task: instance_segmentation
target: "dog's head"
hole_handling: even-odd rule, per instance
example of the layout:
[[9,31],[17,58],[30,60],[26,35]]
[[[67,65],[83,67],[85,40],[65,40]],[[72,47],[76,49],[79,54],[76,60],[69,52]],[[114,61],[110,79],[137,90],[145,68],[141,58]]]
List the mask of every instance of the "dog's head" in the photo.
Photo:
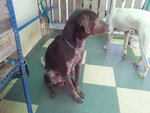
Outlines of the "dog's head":
[[91,34],[95,35],[99,35],[107,31],[108,29],[108,24],[102,20],[99,20],[98,15],[97,17],[96,13],[89,9],[81,8],[83,9],[76,9],[69,18],[65,26],[63,31],[62,32],[63,36],[64,36],[69,39],[72,37],[76,37],[81,38],[79,39],[85,38],[89,35]]
[[89,9],[79,9],[75,11],[74,14],[75,15],[77,16],[76,20],[75,20],[79,26],[84,28],[85,33],[89,34],[98,35],[99,35],[107,31],[108,29],[108,24],[102,20],[99,20],[98,15],[97,17],[96,13]]

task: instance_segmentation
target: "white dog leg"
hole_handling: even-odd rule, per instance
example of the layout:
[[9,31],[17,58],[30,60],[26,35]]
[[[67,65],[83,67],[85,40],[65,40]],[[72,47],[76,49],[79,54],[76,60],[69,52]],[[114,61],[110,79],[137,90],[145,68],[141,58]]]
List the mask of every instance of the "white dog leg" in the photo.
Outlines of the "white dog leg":
[[140,66],[143,61],[143,59],[141,55],[138,61],[133,63],[133,64],[135,67],[139,67],[139,64]]
[[104,49],[107,50],[108,50],[111,44],[113,37],[114,28],[113,27],[109,27],[109,32],[107,45],[104,46]]
[[130,34],[131,31],[129,30],[130,31],[126,31],[124,32],[125,38],[123,49],[123,57],[126,57],[127,55],[127,48]]
[[145,64],[144,68],[144,72],[143,73],[139,73],[139,74],[141,78],[145,78],[150,68],[148,60],[148,56],[145,60],[144,58],[144,66]]
[[150,67],[149,64],[148,57],[146,53],[148,51],[143,52],[143,49],[142,48],[140,49],[141,51],[142,58],[144,62],[144,72],[139,72],[139,76],[142,78],[145,78],[148,72]]
[[148,72],[150,67],[144,67],[144,72],[142,73],[139,72],[139,74],[141,78],[145,78]]

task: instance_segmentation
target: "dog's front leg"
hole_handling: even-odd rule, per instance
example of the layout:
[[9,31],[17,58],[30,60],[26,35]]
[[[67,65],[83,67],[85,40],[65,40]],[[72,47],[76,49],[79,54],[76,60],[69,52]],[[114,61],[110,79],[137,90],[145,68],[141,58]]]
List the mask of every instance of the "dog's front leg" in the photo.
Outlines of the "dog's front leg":
[[112,42],[113,36],[114,28],[110,26],[109,28],[109,32],[107,45],[104,46],[104,49],[107,50],[108,50]]
[[84,95],[81,90],[80,85],[80,79],[81,65],[83,64],[79,63],[78,63],[75,68],[75,87],[76,91],[81,98],[84,98]]
[[130,34],[131,31],[129,30],[130,31],[126,31],[124,32],[125,38],[123,49],[123,57],[126,57],[127,55],[127,48]]
[[65,80],[67,87],[71,93],[72,97],[74,100],[75,101],[79,103],[82,103],[82,99],[77,93],[71,79],[70,75],[67,75],[63,78],[65,78]]

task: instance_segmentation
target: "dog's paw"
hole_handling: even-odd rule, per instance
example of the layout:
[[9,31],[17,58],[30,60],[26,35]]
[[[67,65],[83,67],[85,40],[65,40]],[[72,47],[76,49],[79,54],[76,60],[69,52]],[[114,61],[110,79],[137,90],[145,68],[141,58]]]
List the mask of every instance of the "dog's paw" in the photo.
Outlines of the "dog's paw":
[[78,94],[83,100],[84,98],[84,94],[81,90]]
[[83,103],[83,101],[81,97],[79,97],[75,99],[74,98],[75,102],[79,103]]
[[125,58],[127,57],[127,54],[123,53],[122,57]]
[[125,58],[127,57],[127,50],[125,50],[127,49],[123,50],[123,56],[122,54],[123,58]]
[[56,92],[50,92],[49,95],[50,98],[55,98],[56,96]]
[[78,95],[83,99],[84,98],[84,94],[83,94],[79,85],[76,85],[75,88]]
[[108,50],[110,48],[106,46],[103,47],[104,50]]
[[125,58],[128,56],[123,54],[122,57],[122,58],[126,59]]
[[135,62],[132,64],[136,67],[140,67],[139,66],[137,62]]
[[138,73],[140,77],[140,78],[144,79],[145,77],[144,73],[142,72],[138,72]]
[[73,94],[72,92],[72,97],[75,102],[79,103],[83,103],[82,99],[75,91]]

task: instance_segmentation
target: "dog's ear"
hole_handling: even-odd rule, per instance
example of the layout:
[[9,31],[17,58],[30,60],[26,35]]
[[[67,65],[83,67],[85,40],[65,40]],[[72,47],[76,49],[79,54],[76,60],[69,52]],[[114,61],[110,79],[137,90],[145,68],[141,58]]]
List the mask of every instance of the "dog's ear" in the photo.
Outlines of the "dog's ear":
[[82,15],[84,16],[81,16],[79,20],[80,22],[80,26],[84,27],[85,31],[87,34],[91,34],[91,32],[89,24],[89,17],[86,15]]

